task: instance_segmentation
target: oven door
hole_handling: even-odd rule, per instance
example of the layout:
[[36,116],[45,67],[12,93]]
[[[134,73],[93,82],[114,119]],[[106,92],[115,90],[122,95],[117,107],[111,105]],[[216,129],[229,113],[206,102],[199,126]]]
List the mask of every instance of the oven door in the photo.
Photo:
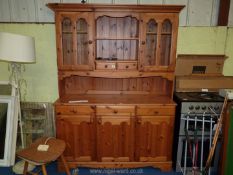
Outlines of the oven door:
[[[179,137],[178,148],[176,164],[176,171],[179,172],[183,172],[183,174],[189,174],[190,171],[191,173],[192,167],[192,158],[189,151],[189,146],[186,140],[186,138],[185,136],[181,136]],[[204,169],[209,152],[211,143],[209,137],[204,137],[203,142],[202,144],[202,137],[198,137],[198,150],[196,162],[197,166],[200,169],[198,170],[202,170]],[[219,158],[221,143],[221,139],[220,137],[217,143],[215,153],[211,164],[210,173],[217,173],[218,162]],[[192,150],[192,156],[194,153],[194,145],[193,143],[194,137],[190,137],[190,139]]]

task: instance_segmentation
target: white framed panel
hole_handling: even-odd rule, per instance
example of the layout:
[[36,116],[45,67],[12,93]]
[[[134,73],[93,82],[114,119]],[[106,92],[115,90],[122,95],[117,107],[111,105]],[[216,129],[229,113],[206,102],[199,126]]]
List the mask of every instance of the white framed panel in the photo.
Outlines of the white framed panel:
[[34,0],[10,0],[10,9],[11,17],[11,22],[34,22],[36,21],[36,17],[35,2]]
[[228,21],[228,25],[229,27],[233,27],[233,0],[231,0],[230,3],[229,17]]
[[[87,3],[102,3],[105,4],[103,3],[110,4],[114,3],[114,0],[87,0]],[[81,3],[81,0],[80,1]]]
[[16,145],[17,125],[18,119],[15,112],[15,98],[11,96],[0,96],[0,119],[1,129],[5,128],[5,136],[3,133],[1,140],[2,143],[4,141],[3,146],[4,144],[4,150],[2,150],[0,157],[0,166],[10,166],[14,164],[15,151]]
[[213,0],[212,10],[211,21],[210,25],[213,26],[217,26],[218,22],[219,9],[220,1],[221,0]]
[[180,5],[185,5],[185,6],[180,13],[179,18],[179,26],[186,26],[187,24],[187,15],[188,9],[187,11],[188,7],[188,0],[165,0],[165,4]]
[[192,26],[210,26],[212,17],[212,11],[213,1],[215,0],[189,0],[188,11],[188,16],[187,25]]
[[36,20],[38,22],[54,22],[54,12],[45,5],[48,3],[58,3],[61,1],[59,0],[37,0],[35,1],[36,15],[37,13]]
[[10,9],[9,0],[0,0],[0,22],[7,22],[11,21]]
[[114,0],[114,3],[117,4],[136,4],[139,2],[136,0]]
[[[81,3],[81,0],[61,0],[61,3]],[[87,1],[89,0],[85,0]]]
[[155,4],[153,5],[159,4],[163,4],[163,0],[139,0],[139,4]]

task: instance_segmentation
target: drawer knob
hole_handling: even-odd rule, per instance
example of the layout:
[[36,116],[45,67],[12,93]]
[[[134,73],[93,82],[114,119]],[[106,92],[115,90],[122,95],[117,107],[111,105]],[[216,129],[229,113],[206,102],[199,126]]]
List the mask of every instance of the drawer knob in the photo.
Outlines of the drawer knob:
[[92,44],[92,40],[89,40],[88,43],[91,44]]
[[163,140],[164,138],[165,137],[161,135],[159,138],[159,140]]
[[89,124],[90,122],[90,124],[93,123],[94,119],[91,115],[90,120]]
[[144,45],[145,45],[145,41],[142,41],[141,44]]
[[160,113],[158,111],[154,111],[154,114],[157,115]]
[[138,124],[141,124],[142,122],[141,118],[138,118],[137,121]]
[[77,111],[75,110],[70,110],[71,113],[77,113]]
[[116,114],[119,112],[116,110],[112,111]]
[[105,65],[105,68],[109,67],[107,66],[109,65]]
[[130,68],[128,67],[130,66],[126,65],[126,69]]

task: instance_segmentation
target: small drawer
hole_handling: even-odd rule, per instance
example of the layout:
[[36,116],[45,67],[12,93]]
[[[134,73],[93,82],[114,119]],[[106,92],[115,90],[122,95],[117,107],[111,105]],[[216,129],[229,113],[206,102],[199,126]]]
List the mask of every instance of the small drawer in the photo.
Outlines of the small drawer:
[[90,114],[94,113],[94,108],[91,106],[84,106],[68,105],[58,105],[60,106],[56,106],[55,109],[56,115],[64,115],[64,114],[68,115],[83,114]]
[[118,63],[117,64],[117,69],[120,70],[137,70],[137,62],[128,62],[122,63],[124,62],[120,62]]
[[125,116],[131,115],[135,115],[135,107],[133,106],[97,106],[96,109],[96,114],[99,115],[127,115]]
[[157,105],[159,106],[137,106],[136,115],[143,116],[143,115],[146,116],[154,116],[158,115],[163,116],[175,115],[175,106],[161,106]]
[[96,62],[96,70],[116,70],[116,63],[114,62]]

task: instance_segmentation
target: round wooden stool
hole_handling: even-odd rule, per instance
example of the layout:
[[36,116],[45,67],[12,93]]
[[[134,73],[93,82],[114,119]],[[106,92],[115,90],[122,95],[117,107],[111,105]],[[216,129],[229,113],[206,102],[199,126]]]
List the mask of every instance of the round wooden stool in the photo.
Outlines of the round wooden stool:
[[[44,137],[38,139],[27,148],[19,151],[17,154],[18,157],[25,161],[23,174],[26,175],[27,173],[28,163],[35,165],[41,165],[42,169],[43,175],[47,175],[47,173],[45,165],[50,162],[57,160],[60,157],[64,165],[65,169],[67,175],[71,175],[70,174],[69,168],[65,159],[63,155],[64,149],[65,151],[65,146],[66,146],[64,141],[51,137]],[[46,151],[40,151],[37,149],[39,145],[49,145],[48,150]]]

